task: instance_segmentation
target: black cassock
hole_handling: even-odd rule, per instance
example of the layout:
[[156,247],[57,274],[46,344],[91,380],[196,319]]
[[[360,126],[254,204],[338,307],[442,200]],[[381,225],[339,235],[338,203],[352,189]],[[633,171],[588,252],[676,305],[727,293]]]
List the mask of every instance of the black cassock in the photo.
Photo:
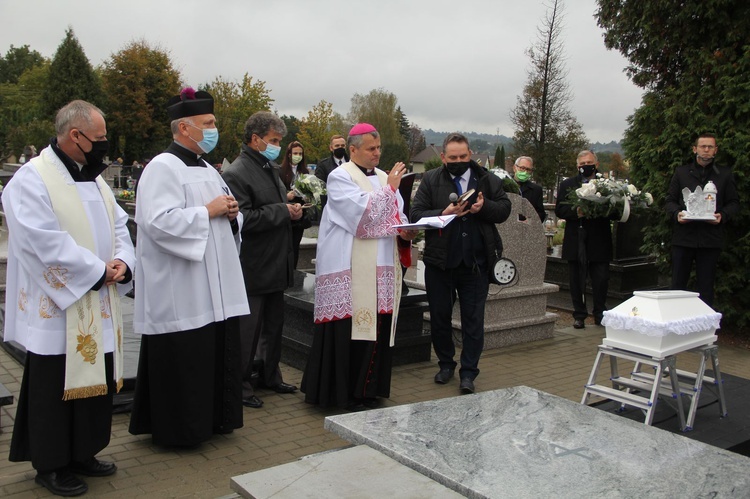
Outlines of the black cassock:
[[196,329],[171,333],[142,336],[137,378],[129,431],[133,434],[152,434],[153,444],[165,446],[194,446],[208,439],[215,434],[224,434],[243,426],[243,416],[240,361],[239,318],[234,317],[224,321],[212,323]]

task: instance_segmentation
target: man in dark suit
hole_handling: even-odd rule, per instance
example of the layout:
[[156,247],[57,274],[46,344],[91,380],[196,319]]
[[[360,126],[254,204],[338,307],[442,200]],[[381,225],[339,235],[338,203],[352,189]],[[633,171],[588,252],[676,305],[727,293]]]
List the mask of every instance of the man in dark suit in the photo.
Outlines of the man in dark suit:
[[[707,133],[699,135],[693,147],[695,160],[676,169],[671,181],[666,198],[665,210],[674,223],[672,242],[672,289],[686,289],[694,260],[695,262],[697,290],[705,303],[712,307],[714,295],[714,284],[719,256],[724,243],[724,225],[739,212],[740,204],[731,167],[716,164],[714,159],[718,149],[715,136]],[[699,186],[703,187],[711,180],[717,188],[716,209],[713,220],[691,220],[684,217],[685,205],[682,194],[683,188],[687,188],[692,192]]]
[[349,158],[346,152],[346,139],[341,135],[334,135],[331,139],[329,146],[331,152],[330,156],[322,160],[316,165],[315,172],[316,177],[326,182],[329,175],[333,169],[344,163],[348,162]]
[[585,299],[586,275],[590,277],[592,283],[594,323],[601,326],[608,289],[609,271],[609,263],[612,257],[612,240],[610,219],[604,217],[588,218],[584,212],[575,208],[567,202],[568,193],[579,188],[594,178],[599,164],[596,156],[592,151],[586,150],[578,153],[577,162],[579,175],[566,179],[560,184],[555,211],[558,218],[563,218],[566,222],[563,243],[562,258],[568,261],[569,271],[570,292],[574,308],[574,328],[581,329],[585,327],[584,321],[588,315],[587,305]]
[[[460,392],[466,394],[475,392],[474,380],[479,373],[478,364],[484,341],[484,312],[489,284],[489,269],[502,253],[502,243],[495,224],[503,223],[511,212],[511,202],[504,191],[499,177],[488,172],[471,159],[468,139],[460,133],[450,133],[445,140],[441,156],[444,166],[425,173],[412,204],[410,220],[417,221],[426,216],[457,215],[443,230],[425,230],[425,282],[430,313],[432,341],[440,369],[433,379],[437,384],[445,384],[452,378],[456,367],[452,325],[452,309],[457,295],[460,305],[463,346],[460,361]],[[474,188],[477,193],[461,203],[449,201],[451,194],[460,195]]]
[[293,268],[292,221],[300,219],[303,213],[300,203],[288,203],[285,187],[280,179],[279,166],[275,161],[279,154],[281,140],[287,131],[284,122],[271,112],[256,112],[246,121],[241,154],[224,171],[223,178],[238,202],[243,218],[240,258],[251,315],[240,318],[243,385],[243,405],[259,409],[263,403],[255,394],[250,382],[254,360],[259,360],[259,384],[280,393],[293,393],[298,387],[283,382],[279,367],[284,313],[284,290],[293,284]]
[[543,190],[541,186],[531,181],[534,167],[532,158],[527,156],[521,156],[514,162],[514,177],[518,184],[521,196],[529,201],[537,212],[541,222],[544,222],[547,216],[543,203]]

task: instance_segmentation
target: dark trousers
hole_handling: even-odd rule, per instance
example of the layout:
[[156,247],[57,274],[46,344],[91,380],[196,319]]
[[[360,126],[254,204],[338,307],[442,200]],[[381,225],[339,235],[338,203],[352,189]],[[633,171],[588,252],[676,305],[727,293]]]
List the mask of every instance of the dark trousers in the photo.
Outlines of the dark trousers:
[[293,242],[294,262],[294,269],[296,269],[298,264],[301,241],[304,233],[304,228],[301,226],[293,226],[292,229]]
[[478,363],[483,349],[484,337],[484,310],[489,286],[487,273],[470,269],[463,264],[456,268],[443,270],[428,263],[425,267],[425,284],[429,304],[432,342],[440,368],[455,369],[457,363],[453,360],[455,353],[451,320],[453,307],[456,297],[458,297],[461,317],[462,345],[460,377],[474,379],[479,374]]
[[568,261],[571,299],[574,307],[573,319],[584,320],[588,315],[587,305],[585,299],[586,280],[585,275],[591,279],[593,299],[593,316],[598,322],[602,319],[603,313],[606,309],[606,300],[608,291],[609,271],[609,262],[588,262],[586,274],[582,276],[582,270],[578,261]]
[[688,282],[692,268],[693,262],[695,262],[696,278],[696,287],[701,299],[708,305],[712,306],[714,298],[714,285],[719,257],[721,252],[721,248],[698,248],[679,246],[672,246],[672,279],[671,288],[677,290],[687,290]]
[[254,391],[249,382],[255,359],[262,368],[260,384],[269,387],[276,386],[283,382],[279,366],[281,355],[281,345],[284,315],[284,291],[280,291],[266,294],[248,296],[250,315],[240,317],[241,339],[241,356],[243,379],[243,397],[253,396]]
[[113,375],[113,353],[106,353],[104,358],[108,390],[106,395],[66,401],[62,400],[64,388],[65,370],[65,355],[40,355],[28,351],[26,361],[10,447],[9,460],[15,462],[30,461],[35,470],[46,472],[65,467],[72,461],[84,461],[96,455],[110,443],[113,394],[115,390]]

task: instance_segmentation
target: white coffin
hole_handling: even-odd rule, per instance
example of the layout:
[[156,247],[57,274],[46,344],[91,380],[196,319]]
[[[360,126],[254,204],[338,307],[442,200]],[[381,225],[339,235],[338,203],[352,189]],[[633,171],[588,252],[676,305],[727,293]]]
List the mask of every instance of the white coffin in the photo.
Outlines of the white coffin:
[[700,346],[713,344],[717,339],[715,332],[720,323],[721,315],[703,302],[697,293],[686,291],[634,291],[634,296],[610,311],[605,311],[602,323],[606,328],[606,338],[602,341],[605,345],[654,357],[661,358]]

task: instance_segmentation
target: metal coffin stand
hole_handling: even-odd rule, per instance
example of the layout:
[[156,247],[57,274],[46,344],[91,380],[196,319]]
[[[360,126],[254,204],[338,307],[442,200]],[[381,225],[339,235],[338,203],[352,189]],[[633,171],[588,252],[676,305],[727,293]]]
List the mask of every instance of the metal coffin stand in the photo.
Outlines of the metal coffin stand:
[[[627,405],[641,409],[645,415],[645,424],[652,425],[654,414],[660,394],[668,402],[674,401],[682,432],[692,430],[697,410],[701,390],[704,386],[716,392],[719,402],[720,416],[725,417],[727,413],[718,358],[718,348],[714,343],[686,350],[700,355],[699,367],[696,373],[676,369],[676,354],[658,358],[604,345],[600,345],[581,403],[586,405],[591,394],[622,403],[622,409]],[[608,356],[610,361],[612,388],[595,383],[604,356]],[[636,364],[629,378],[619,375],[617,359],[629,360]],[[710,357],[714,378],[704,375],[707,362]],[[686,419],[683,407],[683,394],[691,401]],[[643,365],[651,366],[654,370],[653,374],[640,371]]]

